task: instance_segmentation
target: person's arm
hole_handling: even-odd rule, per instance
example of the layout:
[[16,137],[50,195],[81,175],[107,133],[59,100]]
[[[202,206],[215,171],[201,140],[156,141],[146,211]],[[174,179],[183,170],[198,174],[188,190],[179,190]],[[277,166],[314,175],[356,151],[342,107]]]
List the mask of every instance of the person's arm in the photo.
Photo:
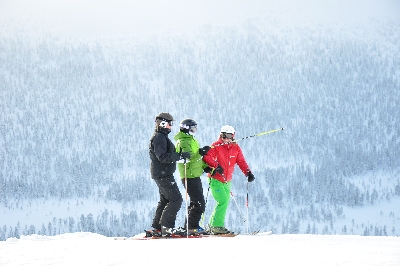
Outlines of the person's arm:
[[173,150],[170,152],[168,152],[168,143],[166,137],[160,134],[158,134],[154,137],[153,142],[154,152],[156,156],[161,163],[172,163],[178,161],[181,157],[181,155]]
[[213,168],[217,168],[218,166],[218,161],[216,160],[217,154],[216,148],[211,148],[206,155],[203,156],[203,161],[209,166]]
[[237,146],[236,164],[238,165],[242,172],[246,175],[247,173],[250,169],[248,165],[240,147],[241,146]]
[[247,163],[240,147],[238,146],[237,145],[238,149],[237,160],[237,164],[241,170],[248,179],[248,182],[253,182],[255,178],[249,167]]

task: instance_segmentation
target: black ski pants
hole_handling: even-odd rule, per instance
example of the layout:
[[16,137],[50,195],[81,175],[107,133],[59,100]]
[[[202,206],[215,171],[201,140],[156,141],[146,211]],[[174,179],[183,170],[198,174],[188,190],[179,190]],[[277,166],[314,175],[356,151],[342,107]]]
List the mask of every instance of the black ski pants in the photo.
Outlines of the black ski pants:
[[[202,213],[205,211],[205,202],[202,185],[200,177],[195,178],[187,178],[187,191],[190,198],[190,203],[188,207],[188,223],[189,221],[188,228],[191,229],[198,229]],[[186,190],[185,183],[185,179],[181,179],[184,186]],[[185,227],[186,229],[186,224]]]
[[157,185],[159,189],[160,200],[159,201],[156,210],[152,225],[153,228],[157,229],[161,229],[161,225],[170,228],[174,228],[177,214],[181,207],[183,200],[175,179],[173,175],[170,175],[157,178],[153,178]]

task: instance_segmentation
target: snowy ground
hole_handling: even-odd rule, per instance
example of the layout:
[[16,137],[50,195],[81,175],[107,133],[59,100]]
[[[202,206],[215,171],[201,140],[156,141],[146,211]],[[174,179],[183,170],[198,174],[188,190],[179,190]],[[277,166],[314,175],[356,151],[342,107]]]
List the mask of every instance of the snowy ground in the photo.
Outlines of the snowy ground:
[[305,265],[309,266],[316,265],[382,265],[389,266],[400,265],[400,237],[374,237],[333,235],[275,235],[253,236],[244,235],[233,238],[179,239],[165,240],[135,241],[118,241],[96,234],[84,233],[64,234],[52,237],[34,235],[30,236],[23,236],[19,239],[11,238],[6,241],[0,242],[0,265],[4,266],[29,265],[164,265],[237,265],[243,263],[247,265]]

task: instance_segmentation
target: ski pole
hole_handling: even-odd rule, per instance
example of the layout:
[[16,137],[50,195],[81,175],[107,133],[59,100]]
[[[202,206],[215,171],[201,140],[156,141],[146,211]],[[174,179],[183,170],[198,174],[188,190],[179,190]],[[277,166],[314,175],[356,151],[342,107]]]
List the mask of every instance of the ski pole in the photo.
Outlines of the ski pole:
[[[240,215],[241,215],[242,218],[244,223],[246,222],[246,220],[243,215],[234,196],[234,195],[230,189],[229,189],[230,195],[232,196],[232,200],[233,199],[238,210]],[[225,175],[223,174],[221,174],[224,179],[225,182],[223,183],[229,188],[228,186],[226,180],[227,182]]]
[[259,133],[254,135],[249,136],[236,140],[235,140],[232,142],[237,142],[248,138],[261,136],[264,135],[279,131],[284,130],[284,129],[282,126],[281,128],[268,131]]
[[[247,182],[246,187],[246,217],[247,221],[250,221],[249,220],[249,210],[248,206],[249,200],[249,191],[248,193],[249,189],[248,191],[249,182]],[[247,223],[247,232],[245,233],[249,234],[249,222],[248,222]]]
[[186,161],[186,159],[184,159],[184,175],[185,181],[186,197],[186,233],[187,239],[189,235],[188,228],[188,222],[189,224],[188,217],[189,219],[188,214],[189,216],[188,211],[188,193],[187,178]]
[[244,223],[246,222],[246,220],[241,211],[233,194],[231,190],[230,193],[232,197],[232,199],[233,199],[240,214],[242,218]]
[[[239,139],[233,140],[231,143],[237,142],[243,140],[253,137],[263,136],[264,135],[279,131],[284,130],[284,129],[282,126],[281,128],[267,131],[266,132],[262,132],[254,135],[249,136]],[[210,147],[213,148],[220,146],[225,145],[225,143],[220,143],[222,144],[218,144],[216,145]]]

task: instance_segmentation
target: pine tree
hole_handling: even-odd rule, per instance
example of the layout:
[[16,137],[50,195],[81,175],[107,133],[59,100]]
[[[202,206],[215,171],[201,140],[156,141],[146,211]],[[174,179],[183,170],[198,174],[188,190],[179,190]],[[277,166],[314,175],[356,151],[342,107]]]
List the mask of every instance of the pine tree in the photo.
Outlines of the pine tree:
[[0,241],[2,241],[6,240],[5,234],[6,234],[5,230],[4,232],[2,228],[0,228]]
[[20,229],[20,224],[18,221],[16,228],[15,226],[14,237],[19,238],[20,238],[20,233],[21,227]]
[[96,232],[95,224],[94,222],[93,215],[90,213],[87,217],[87,221],[86,219],[87,225],[87,230],[88,232],[92,232],[92,233]]
[[42,227],[40,233],[40,234],[44,236],[47,235],[46,228],[44,225],[44,223],[42,223]]
[[306,230],[306,234],[311,234],[311,227],[309,222]]
[[70,233],[74,232],[75,221],[73,217],[70,216],[68,219],[68,229]]

